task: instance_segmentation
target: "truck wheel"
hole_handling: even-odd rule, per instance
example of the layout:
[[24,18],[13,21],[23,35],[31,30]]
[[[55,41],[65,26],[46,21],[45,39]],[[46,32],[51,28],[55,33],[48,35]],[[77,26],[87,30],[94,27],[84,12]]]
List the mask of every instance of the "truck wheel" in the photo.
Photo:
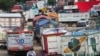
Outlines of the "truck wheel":
[[9,51],[8,49],[8,56],[12,56],[12,51]]

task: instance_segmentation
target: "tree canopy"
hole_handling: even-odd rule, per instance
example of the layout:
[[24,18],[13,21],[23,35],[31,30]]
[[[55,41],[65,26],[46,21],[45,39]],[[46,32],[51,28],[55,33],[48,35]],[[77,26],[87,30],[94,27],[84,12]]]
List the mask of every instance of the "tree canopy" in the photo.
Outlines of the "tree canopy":
[[[16,2],[22,2],[22,3],[25,3],[27,0],[15,0]],[[29,1],[29,0],[28,0]]]
[[48,0],[48,4],[51,5],[55,5],[56,1],[57,0]]
[[5,10],[7,11],[11,9],[11,7],[15,4],[15,0],[0,0],[0,9]]

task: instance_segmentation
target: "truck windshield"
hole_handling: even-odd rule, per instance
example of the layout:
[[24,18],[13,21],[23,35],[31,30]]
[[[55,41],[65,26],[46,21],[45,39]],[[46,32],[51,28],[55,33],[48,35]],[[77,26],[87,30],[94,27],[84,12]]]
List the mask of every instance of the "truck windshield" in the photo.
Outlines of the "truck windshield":
[[78,24],[77,22],[77,27],[86,27],[86,23],[84,22],[79,22]]
[[60,10],[59,13],[78,13],[80,11],[77,9],[67,9],[63,10]]

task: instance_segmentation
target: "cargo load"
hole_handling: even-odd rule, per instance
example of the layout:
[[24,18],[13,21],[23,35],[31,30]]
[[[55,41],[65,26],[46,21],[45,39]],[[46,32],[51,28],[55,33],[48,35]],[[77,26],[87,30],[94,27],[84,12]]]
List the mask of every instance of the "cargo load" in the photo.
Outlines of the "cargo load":
[[1,27],[7,29],[8,30],[9,29],[13,29],[11,30],[18,28],[19,27],[23,27],[24,21],[24,19],[21,13],[1,13],[0,16],[0,23],[1,21],[0,25]]
[[100,35],[100,30],[94,29],[85,28],[73,30],[74,31],[66,31],[65,35],[63,31],[63,34],[61,31],[59,34],[59,31],[55,31],[54,28],[52,29],[47,28],[46,30],[45,27],[43,31],[43,28],[41,32],[42,32],[42,44],[43,50],[45,50],[46,51],[48,55],[55,55],[56,54],[66,56],[70,55],[73,56],[77,55],[78,56],[82,55],[85,56],[98,55],[100,51],[99,47],[100,49],[100,42],[99,44],[100,38],[99,39]]

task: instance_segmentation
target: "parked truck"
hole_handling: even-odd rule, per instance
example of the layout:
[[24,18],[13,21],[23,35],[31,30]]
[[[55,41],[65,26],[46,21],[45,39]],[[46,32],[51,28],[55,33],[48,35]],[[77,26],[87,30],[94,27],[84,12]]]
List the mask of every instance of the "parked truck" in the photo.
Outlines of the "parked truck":
[[90,16],[89,12],[79,12],[79,10],[77,6],[78,5],[72,5],[68,6],[64,6],[64,10],[59,12],[58,14],[59,16],[59,21],[58,19],[59,23],[63,23],[66,24],[66,27],[73,27],[71,28],[76,27],[81,28],[90,26],[88,24],[90,17]]
[[6,33],[8,30],[12,30],[15,31],[19,28],[23,28],[24,26],[24,19],[21,13],[0,13],[0,45],[5,47],[6,45],[5,46],[6,42]]
[[6,32],[3,30],[5,29],[0,27],[0,48],[6,48]]
[[31,49],[33,49],[33,35],[34,35],[32,31],[26,30],[28,31],[24,30],[26,31],[21,31],[11,32],[7,32],[7,46],[8,54],[11,55],[16,55],[17,53],[24,52],[25,53]]
[[22,14],[20,13],[1,13],[0,16],[0,23],[1,21],[0,26],[3,28],[5,28],[5,30],[17,28],[15,27],[23,27],[24,23],[24,18]]

